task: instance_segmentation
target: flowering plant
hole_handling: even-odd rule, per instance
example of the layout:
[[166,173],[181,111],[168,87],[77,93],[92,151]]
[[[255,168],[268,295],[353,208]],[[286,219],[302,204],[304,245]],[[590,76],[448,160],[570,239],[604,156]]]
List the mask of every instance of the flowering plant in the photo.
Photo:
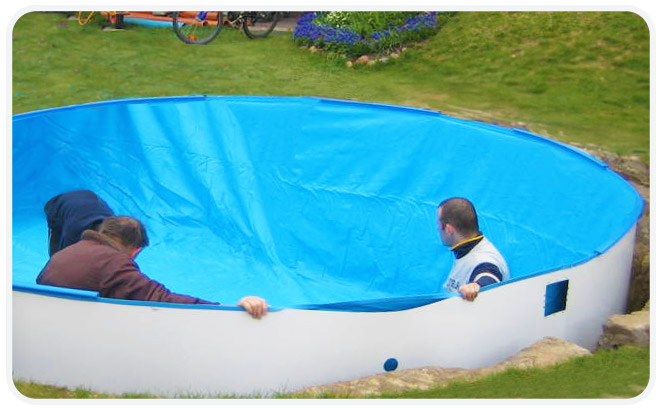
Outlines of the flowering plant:
[[437,31],[439,13],[433,12],[422,13],[410,12],[311,12],[300,16],[293,34],[294,41],[300,45],[311,46],[349,55],[355,56],[367,53],[388,51],[402,44],[421,40],[429,37]]

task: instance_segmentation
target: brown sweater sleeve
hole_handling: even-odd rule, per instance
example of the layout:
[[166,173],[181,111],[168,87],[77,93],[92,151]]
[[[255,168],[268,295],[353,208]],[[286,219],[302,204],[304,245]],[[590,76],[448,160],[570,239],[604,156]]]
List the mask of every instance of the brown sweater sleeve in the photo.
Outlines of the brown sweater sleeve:
[[193,304],[219,304],[217,303],[185,295],[173,293],[160,283],[149,278],[140,271],[138,265],[128,256],[124,258],[118,258],[114,260],[108,270],[114,272],[104,278],[100,284],[100,295],[104,297],[121,299]]

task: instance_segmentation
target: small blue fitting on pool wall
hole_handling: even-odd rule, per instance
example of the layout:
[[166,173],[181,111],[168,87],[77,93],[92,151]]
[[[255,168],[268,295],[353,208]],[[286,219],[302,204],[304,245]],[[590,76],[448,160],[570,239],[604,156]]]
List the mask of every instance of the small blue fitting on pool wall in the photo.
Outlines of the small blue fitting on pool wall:
[[390,358],[385,361],[384,366],[383,366],[385,371],[389,372],[397,369],[398,365],[398,363],[397,359],[393,358]]

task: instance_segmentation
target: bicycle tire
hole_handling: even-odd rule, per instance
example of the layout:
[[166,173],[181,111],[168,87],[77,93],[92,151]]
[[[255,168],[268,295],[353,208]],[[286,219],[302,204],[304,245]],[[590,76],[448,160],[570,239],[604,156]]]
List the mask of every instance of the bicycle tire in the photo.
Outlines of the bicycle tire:
[[[172,21],[173,29],[179,39],[187,44],[208,44],[216,38],[223,26],[223,16],[222,12],[198,12],[192,19],[186,19],[178,12],[172,12]],[[217,13],[215,20],[210,19],[213,15],[213,13]],[[194,23],[188,23],[194,20]]]
[[259,38],[265,38],[273,31],[281,17],[280,12],[254,12],[252,13],[246,13],[243,19],[242,28],[247,37],[252,39]]

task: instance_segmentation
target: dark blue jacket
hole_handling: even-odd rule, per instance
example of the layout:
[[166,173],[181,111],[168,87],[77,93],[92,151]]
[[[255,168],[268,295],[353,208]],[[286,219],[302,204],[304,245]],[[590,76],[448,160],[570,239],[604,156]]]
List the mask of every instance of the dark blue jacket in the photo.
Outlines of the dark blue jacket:
[[51,256],[56,252],[79,241],[84,230],[92,229],[106,218],[115,215],[105,201],[89,190],[78,190],[57,195],[48,201],[44,207],[49,230],[49,255]]

